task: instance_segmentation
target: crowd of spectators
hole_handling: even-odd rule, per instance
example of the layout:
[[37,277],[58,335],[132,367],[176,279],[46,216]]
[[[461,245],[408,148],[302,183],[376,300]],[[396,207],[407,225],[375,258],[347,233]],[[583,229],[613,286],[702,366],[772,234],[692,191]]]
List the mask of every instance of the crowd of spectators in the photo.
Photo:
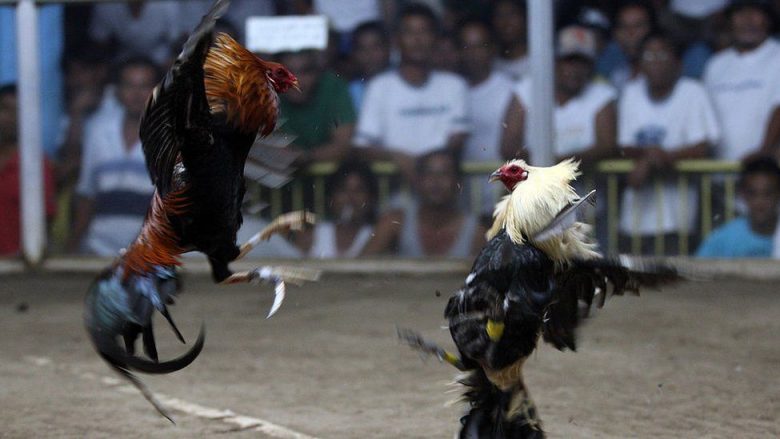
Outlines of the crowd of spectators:
[[[770,243],[777,217],[777,188],[756,177],[780,156],[780,45],[775,38],[780,0],[555,0],[556,28],[553,145],[533,145],[527,141],[527,112],[532,108],[527,33],[527,7],[524,0],[234,0],[218,29],[244,39],[244,19],[250,15],[321,14],[330,18],[329,48],[268,55],[288,66],[299,78],[301,90],[281,97],[281,131],[290,136],[299,168],[326,161],[341,164],[327,185],[327,217],[316,229],[295,233],[279,244],[279,256],[346,257],[375,254],[411,256],[465,257],[478,249],[485,222],[499,193],[496,188],[461,179],[461,163],[523,158],[533,163],[542,148],[550,148],[556,158],[578,157],[592,184],[601,185],[594,164],[606,158],[634,158],[635,168],[623,181],[619,227],[622,251],[639,235],[641,252],[651,252],[660,231],[666,253],[677,254],[680,233],[697,238],[696,208],[680,215],[681,200],[695,207],[697,191],[682,193],[673,176],[674,164],[681,159],[710,158],[749,162],[738,186],[745,218],[713,238],[747,230]],[[138,120],[150,91],[177,54],[185,37],[209,6],[212,0],[165,1],[46,5],[39,8],[43,140],[47,158],[47,206],[53,238],[51,249],[113,256],[136,235],[153,189],[144,165],[138,134]],[[3,5],[0,9],[0,122],[0,181],[12,181],[18,173],[16,135],[10,131],[9,95],[15,96],[16,69],[14,8]],[[9,220],[19,209],[19,198],[8,184],[0,189],[2,255],[18,253],[18,221]],[[393,196],[380,211],[376,178],[367,162],[390,161],[398,167],[402,186],[412,187],[410,196]],[[770,189],[775,203],[770,209],[754,199]],[[716,257],[718,247],[708,239],[698,254]],[[715,179],[714,198],[724,197],[724,181]],[[257,227],[266,220],[248,216],[246,227]],[[468,205],[466,194],[478,193],[480,205]]]

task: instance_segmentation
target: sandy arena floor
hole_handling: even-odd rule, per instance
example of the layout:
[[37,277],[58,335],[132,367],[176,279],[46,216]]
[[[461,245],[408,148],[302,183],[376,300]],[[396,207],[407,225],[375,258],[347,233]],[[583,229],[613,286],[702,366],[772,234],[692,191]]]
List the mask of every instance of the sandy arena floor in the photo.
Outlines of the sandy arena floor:
[[[154,391],[166,396],[178,425],[161,418],[137,392],[128,390],[93,352],[81,324],[82,300],[90,275],[9,275],[0,278],[0,438],[193,438],[197,437],[264,438],[452,438],[463,407],[444,404],[456,395],[447,392],[454,370],[432,360],[425,361],[395,340],[394,324],[414,328],[449,347],[451,343],[440,318],[449,292],[458,286],[461,276],[326,276],[318,284],[290,290],[282,310],[270,320],[263,319],[272,300],[269,287],[214,287],[206,277],[185,277],[185,291],[172,312],[186,336],[192,340],[202,319],[209,329],[203,354],[188,368],[172,376],[143,378]],[[719,282],[690,284],[661,291],[647,291],[640,297],[615,297],[582,329],[578,354],[542,347],[526,366],[527,382],[551,438],[764,438],[780,436],[780,292],[774,283]],[[162,320],[157,320],[160,356],[168,358],[183,352]]]

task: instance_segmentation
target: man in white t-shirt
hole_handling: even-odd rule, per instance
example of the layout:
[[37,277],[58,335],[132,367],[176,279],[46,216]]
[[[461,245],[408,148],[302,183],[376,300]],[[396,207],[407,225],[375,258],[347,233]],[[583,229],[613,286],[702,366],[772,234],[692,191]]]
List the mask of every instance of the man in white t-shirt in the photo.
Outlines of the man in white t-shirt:
[[[553,147],[556,158],[556,162],[569,157],[575,157],[582,161],[582,167],[587,169],[601,159],[609,157],[615,153],[616,141],[616,91],[608,84],[594,80],[594,62],[596,54],[596,37],[593,31],[581,26],[570,26],[561,30],[558,37],[558,42],[554,90],[556,103],[554,111],[554,142]],[[532,85],[529,78],[517,84],[516,91],[524,111],[530,103]],[[541,149],[550,146],[527,144],[532,162]],[[511,151],[504,151],[504,155],[511,155]]]
[[777,147],[780,142],[780,43],[770,38],[774,17],[771,2],[755,0],[736,0],[725,10],[731,26],[733,41],[732,47],[717,54],[707,64],[703,80],[711,97],[723,131],[722,139],[716,152],[716,158],[728,160],[743,160],[746,156],[759,152],[777,155]]
[[[484,22],[475,20],[463,23],[458,29],[457,36],[460,49],[461,70],[469,85],[467,108],[472,129],[463,152],[463,160],[469,162],[494,162],[502,160],[501,150],[522,148],[522,122],[520,104],[513,92],[514,83],[508,76],[491,68],[491,61],[495,55],[495,48],[488,25]],[[480,210],[491,214],[497,198],[496,185],[492,185],[484,178],[479,177],[479,182],[475,181],[476,177],[467,182],[471,184],[479,184],[481,197]]]
[[[663,34],[651,34],[642,45],[639,64],[641,77],[624,88],[619,104],[619,141],[624,157],[635,159],[635,168],[627,177],[628,186],[622,198],[620,229],[622,236],[622,251],[638,250],[645,254],[660,250],[667,255],[677,253],[676,238],[679,230],[692,230],[697,204],[693,188],[684,194],[677,191],[677,180],[673,178],[664,182],[659,193],[655,178],[673,177],[673,166],[678,160],[708,157],[710,148],[719,140],[720,132],[712,105],[703,87],[698,81],[680,76],[682,48]],[[639,236],[640,249],[631,246],[630,235]],[[664,238],[663,242],[655,242],[655,236],[660,233]]]
[[99,112],[90,119],[85,128],[79,180],[76,187],[77,199],[75,207],[73,226],[68,246],[70,251],[81,250],[101,256],[115,256],[119,250],[129,245],[139,232],[154,191],[147,169],[139,135],[140,118],[145,108],[147,100],[160,76],[158,66],[146,58],[129,58],[117,69],[116,82],[116,91],[119,107],[116,111]]
[[432,11],[423,5],[410,5],[401,12],[398,36],[401,55],[401,62],[398,68],[376,76],[368,85],[360,112],[353,144],[364,149],[365,155],[371,160],[392,160],[399,166],[404,176],[411,181],[414,174],[414,158],[432,150],[445,147],[459,153],[463,147],[469,129],[466,108],[467,85],[463,79],[454,74],[430,70],[431,53],[435,42],[438,23]]

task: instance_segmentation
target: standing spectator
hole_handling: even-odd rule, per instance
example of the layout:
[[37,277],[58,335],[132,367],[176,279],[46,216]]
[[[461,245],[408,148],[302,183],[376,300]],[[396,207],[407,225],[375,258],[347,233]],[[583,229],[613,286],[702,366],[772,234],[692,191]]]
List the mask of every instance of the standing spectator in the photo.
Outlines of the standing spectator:
[[159,68],[148,58],[129,58],[118,67],[116,75],[116,94],[122,111],[102,113],[91,119],[85,128],[84,143],[80,176],[76,188],[79,198],[76,204],[73,233],[69,241],[68,249],[72,251],[81,248],[89,252],[103,256],[111,256],[131,242],[139,230],[154,190],[148,174],[138,133],[141,116],[145,108],[148,97],[159,79]]
[[341,160],[348,150],[353,133],[356,116],[349,93],[347,83],[323,68],[322,53],[314,50],[284,53],[279,56],[279,61],[296,74],[299,82],[300,92],[288,93],[280,97],[281,105],[280,115],[284,122],[280,129],[296,136],[292,148],[302,153],[298,164],[303,165],[318,161]]
[[705,68],[704,82],[712,99],[723,130],[723,137],[716,154],[717,158],[728,160],[740,160],[753,153],[777,154],[780,141],[780,44],[769,37],[775,21],[771,2],[756,0],[734,0],[725,11],[731,27],[733,42],[732,47],[713,56]]
[[402,208],[389,211],[380,217],[376,227],[375,235],[369,242],[364,251],[364,255],[393,252],[399,256],[412,258],[433,257],[465,258],[476,254],[485,242],[484,236],[485,230],[480,224],[476,216],[467,213],[459,207],[459,188],[462,179],[459,162],[451,150],[441,149],[427,153],[416,160],[417,178],[415,189],[415,198],[406,200]]
[[[61,58],[64,46],[63,29],[63,6],[50,4],[38,6],[38,51],[40,82],[40,104],[37,109],[41,115],[41,138],[43,149],[49,157],[55,157],[57,153],[60,122],[63,112],[63,82],[61,68]],[[16,14],[15,5],[0,6],[0,84],[11,83],[18,83],[18,67]]]
[[[469,84],[468,101],[469,119],[472,125],[472,131],[466,142],[462,157],[466,161],[481,162],[498,161],[502,159],[501,150],[514,150],[522,146],[522,121],[520,105],[512,90],[514,84],[508,76],[495,70],[491,63],[495,56],[496,50],[488,25],[484,22],[474,20],[463,23],[458,32],[458,39],[461,50],[461,69]],[[497,198],[495,186],[481,178],[481,190],[482,206],[478,206],[482,212],[491,213]]]
[[524,77],[530,70],[527,42],[527,13],[525,0],[499,0],[495,3],[492,15],[492,24],[497,36],[499,47],[498,55],[495,59],[495,69],[510,76],[514,80],[518,80]]
[[365,149],[366,156],[371,159],[393,160],[407,179],[414,179],[414,157],[444,146],[459,154],[464,144],[468,130],[466,108],[467,85],[464,80],[455,74],[431,70],[431,56],[436,38],[438,25],[435,15],[428,7],[413,4],[405,8],[401,14],[398,38],[402,62],[398,68],[376,76],[368,85],[359,117],[354,144]]
[[[18,139],[17,97],[16,86],[11,84],[0,86],[0,257],[19,254],[20,246],[21,203],[20,196],[20,169]],[[50,219],[55,213],[54,190],[54,179],[48,160],[44,159],[43,166],[44,190],[46,215]]]
[[[554,142],[553,147],[557,162],[573,156],[582,161],[584,168],[592,167],[597,161],[614,154],[616,145],[616,92],[612,87],[594,79],[594,61],[596,54],[596,37],[592,30],[579,26],[570,26],[561,30],[558,36],[554,90],[555,99],[554,120]],[[517,93],[524,113],[530,102],[532,85],[529,77],[517,84]],[[534,151],[547,146],[529,145],[531,155],[530,160],[535,160]],[[512,156],[513,150],[504,151],[504,156]],[[505,145],[516,149],[518,145]]]
[[775,258],[779,257],[777,243],[777,234],[778,208],[780,208],[780,168],[772,157],[757,157],[745,162],[738,183],[739,194],[747,206],[747,215],[735,219],[713,231],[700,246],[696,255],[703,258],[733,258],[756,257],[768,258],[772,256],[774,247]]
[[601,54],[596,64],[596,69],[599,74],[611,82],[619,91],[630,81],[636,78],[639,68],[639,49],[642,42],[656,27],[656,20],[654,8],[647,2],[642,0],[630,0],[622,3],[616,12],[614,21],[613,40],[609,43]]
[[125,3],[102,3],[94,5],[90,28],[90,37],[99,44],[113,48],[117,53],[115,60],[120,60],[135,56],[148,56],[158,64],[162,64],[167,60],[170,48],[183,32],[191,32],[190,21],[185,19],[187,28],[183,28],[179,15],[180,3],[172,1],[150,1],[141,0]]
[[313,258],[355,258],[359,256],[370,239],[373,233],[378,195],[378,186],[376,178],[367,163],[352,160],[343,162],[326,183],[326,191],[329,195],[328,209],[330,218],[318,222],[313,228],[296,233],[294,241],[303,253]]
[[628,251],[628,234],[642,236],[642,253],[652,253],[655,233],[664,234],[664,248],[666,253],[673,253],[678,230],[691,230],[695,216],[695,209],[688,207],[696,205],[695,193],[691,188],[686,196],[686,205],[681,207],[681,196],[674,181],[664,184],[661,200],[656,196],[654,178],[668,176],[678,160],[708,157],[709,149],[718,141],[720,133],[714,111],[703,87],[698,81],[680,76],[682,48],[662,34],[651,34],[642,45],[640,68],[643,78],[626,86],[619,103],[619,142],[625,157],[635,159],[635,168],[627,177],[628,188],[623,195],[620,229],[623,234],[624,251]]
[[384,25],[380,21],[365,22],[356,28],[352,36],[352,61],[355,78],[348,84],[355,110],[360,110],[367,82],[375,76],[389,68],[390,58],[390,45],[389,36]]

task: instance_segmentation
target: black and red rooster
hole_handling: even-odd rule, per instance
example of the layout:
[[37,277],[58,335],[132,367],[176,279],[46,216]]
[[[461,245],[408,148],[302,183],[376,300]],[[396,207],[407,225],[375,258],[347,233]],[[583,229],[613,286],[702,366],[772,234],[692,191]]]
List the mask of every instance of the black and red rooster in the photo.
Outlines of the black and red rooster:
[[[86,297],[85,324],[96,350],[112,367],[135,384],[162,415],[171,418],[131,370],[149,373],[169,373],[187,366],[197,357],[203,347],[204,329],[188,353],[171,361],[159,362],[152,325],[154,309],[163,314],[183,343],[183,338],[171,319],[167,309],[180,286],[175,268],[180,265],[180,254],[197,250],[207,255],[215,282],[230,283],[263,280],[275,282],[277,296],[271,314],[278,308],[284,295],[284,280],[304,280],[267,266],[234,275],[227,266],[230,262],[244,255],[260,240],[256,237],[240,247],[236,245],[236,234],[242,223],[241,208],[245,192],[244,167],[249,152],[256,140],[270,134],[276,126],[279,107],[278,94],[297,87],[297,78],[281,64],[262,60],[225,34],[213,34],[215,23],[230,5],[230,0],[217,0],[184,44],[182,52],[150,97],[141,122],[140,135],[148,168],[156,190],[139,236],[92,284]],[[290,222],[275,222],[261,237],[266,237],[277,229],[292,226]],[[135,355],[134,345],[141,334],[146,358]],[[297,219],[309,222],[310,216],[303,214]],[[317,277],[307,272],[302,278]],[[118,338],[124,339],[124,348],[119,344]]]

